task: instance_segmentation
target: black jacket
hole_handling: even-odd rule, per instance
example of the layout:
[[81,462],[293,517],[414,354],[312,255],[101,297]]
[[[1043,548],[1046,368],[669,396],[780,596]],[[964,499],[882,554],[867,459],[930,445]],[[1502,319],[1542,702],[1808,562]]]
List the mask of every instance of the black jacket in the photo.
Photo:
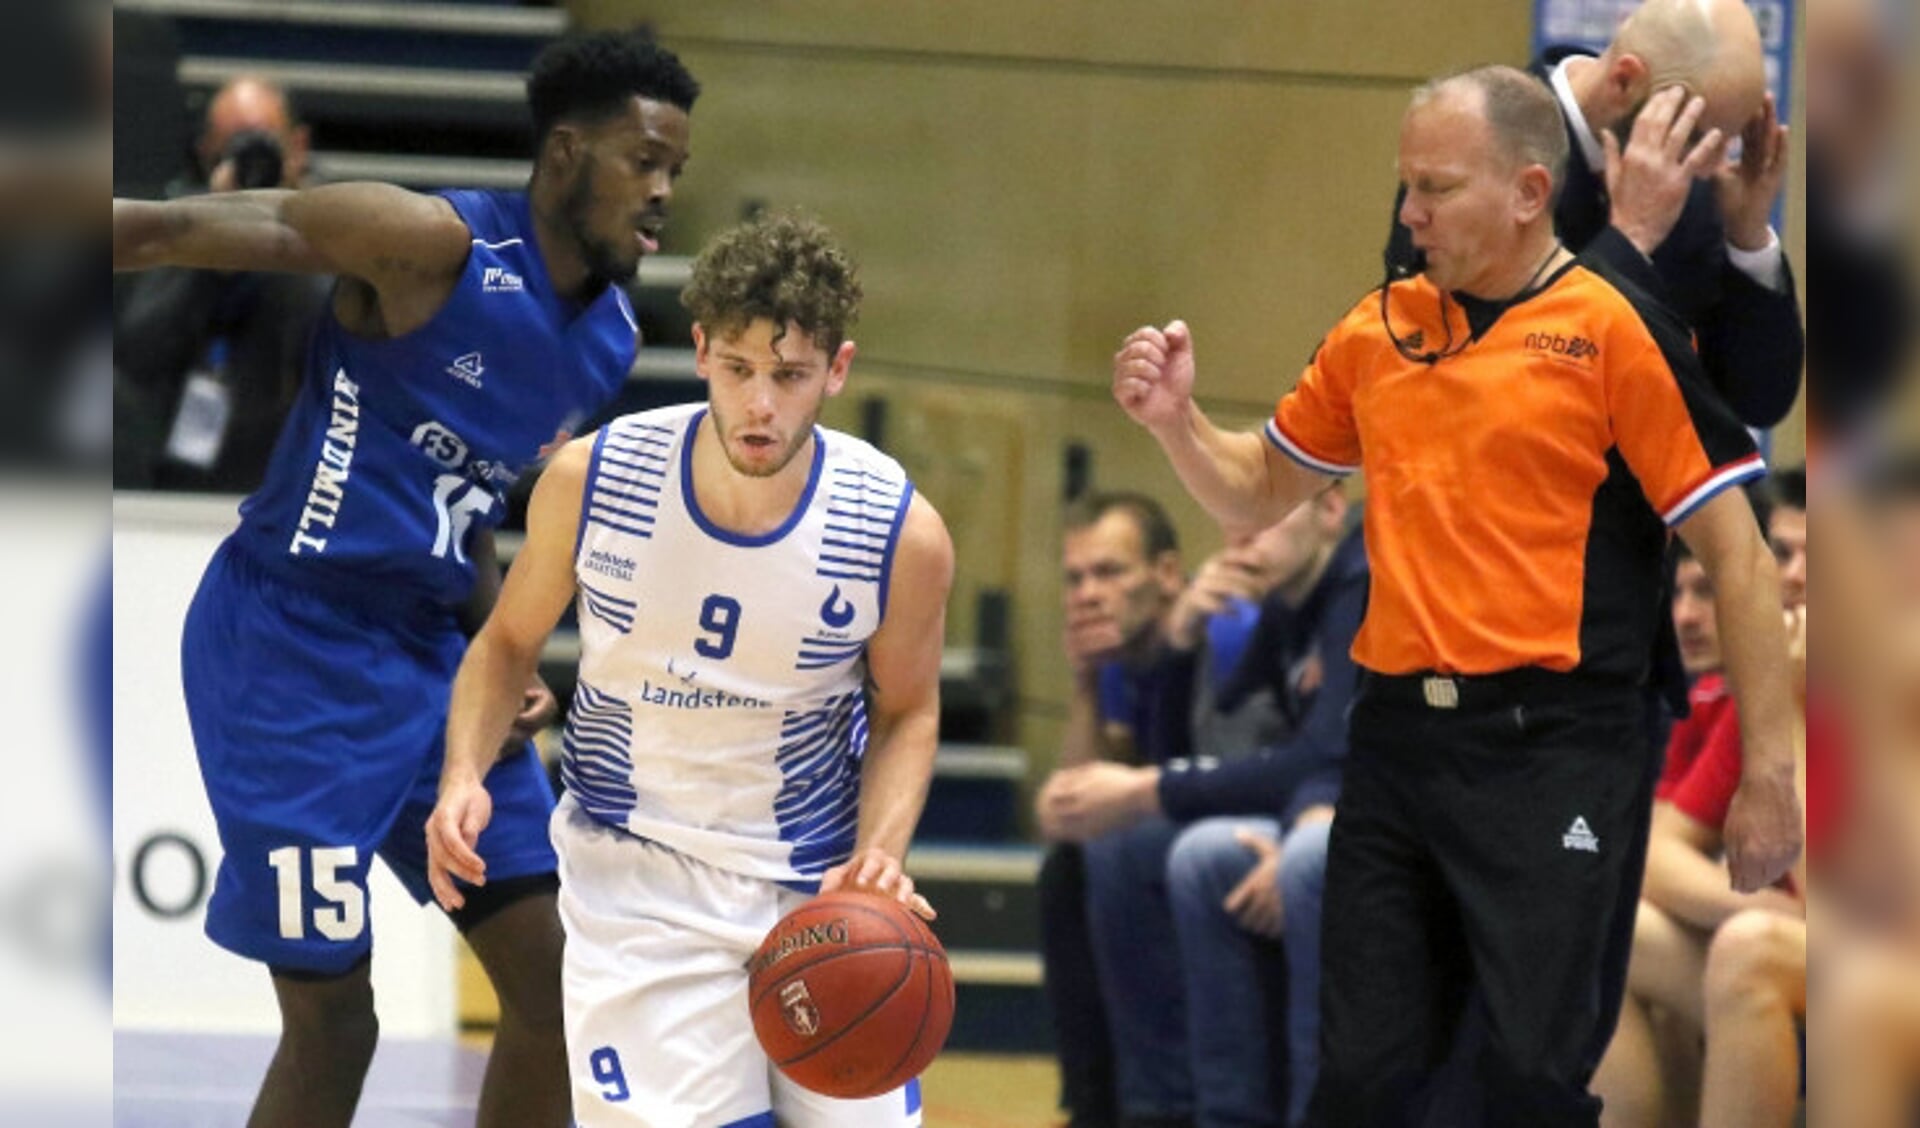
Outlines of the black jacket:
[[[1277,593],[1268,595],[1238,667],[1233,671],[1216,704],[1230,712],[1262,689],[1268,689],[1294,726],[1291,735],[1251,756],[1223,764],[1206,758],[1169,762],[1161,776],[1157,794],[1168,817],[1179,822],[1220,815],[1251,814],[1278,816],[1287,827],[1308,807],[1337,802],[1347,744],[1348,715],[1358,682],[1358,670],[1349,653],[1366,611],[1370,577],[1362,530],[1356,527],[1343,538],[1319,581],[1298,609],[1289,606]],[[1300,673],[1310,663],[1319,669],[1312,687],[1301,684]]]

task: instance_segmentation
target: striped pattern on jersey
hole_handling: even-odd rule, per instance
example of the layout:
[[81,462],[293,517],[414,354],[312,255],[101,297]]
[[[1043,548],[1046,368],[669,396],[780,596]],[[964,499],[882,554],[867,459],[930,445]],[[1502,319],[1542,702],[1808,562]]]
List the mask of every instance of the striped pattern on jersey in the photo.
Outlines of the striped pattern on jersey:
[[581,603],[588,612],[624,634],[631,630],[638,605],[637,601],[619,597],[582,581],[579,585]]
[[633,725],[631,707],[616,697],[600,692],[583,680],[577,683],[564,732],[563,784],[593,816],[617,823],[624,821],[638,800],[631,782],[633,767],[630,751]]
[[595,458],[597,469],[586,505],[586,519],[644,539],[652,536],[674,436],[670,428],[635,422],[630,428],[604,428],[596,441]]
[[785,781],[773,805],[782,840],[793,843],[792,865],[797,872],[813,878],[850,857],[857,829],[859,764],[867,743],[868,727],[863,693],[853,692],[830,699],[817,709],[788,713],[783,721],[776,759]]
[[907,487],[905,480],[887,480],[860,467],[834,467],[828,474],[828,519],[817,574],[829,578],[879,582],[898,516],[905,511],[901,503]]

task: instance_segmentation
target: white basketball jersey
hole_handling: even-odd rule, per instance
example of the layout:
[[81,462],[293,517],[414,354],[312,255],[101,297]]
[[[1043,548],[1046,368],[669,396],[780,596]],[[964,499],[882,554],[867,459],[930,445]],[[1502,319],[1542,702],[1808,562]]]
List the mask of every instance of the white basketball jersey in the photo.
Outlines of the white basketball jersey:
[[884,615],[893,554],[913,489],[900,465],[862,440],[816,426],[810,477],[792,516],[771,533],[747,538],[718,528],[700,511],[692,486],[691,453],[705,405],[687,405],[621,417],[598,433],[586,484],[575,561],[582,654],[577,688],[565,729],[563,779],[582,807],[597,819],[729,871],[806,887],[850,855],[856,833],[860,761],[867,741],[865,645]]

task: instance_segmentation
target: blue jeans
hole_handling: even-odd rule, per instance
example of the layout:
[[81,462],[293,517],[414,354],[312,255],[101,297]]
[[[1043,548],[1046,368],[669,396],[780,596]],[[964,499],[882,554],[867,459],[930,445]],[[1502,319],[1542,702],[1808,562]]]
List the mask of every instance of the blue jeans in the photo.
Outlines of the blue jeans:
[[1233,837],[1237,828],[1277,837],[1277,822],[1263,819],[1209,819],[1189,826],[1176,841],[1168,863],[1168,884],[1182,951],[1189,1006],[1197,1020],[1191,1033],[1197,1122],[1200,1128],[1256,1128],[1301,1122],[1317,1074],[1319,1026],[1318,993],[1321,904],[1329,823],[1302,824],[1284,838],[1278,880],[1281,892],[1286,979],[1287,1110],[1283,1119],[1275,1108],[1268,1074],[1272,1058],[1264,1001],[1257,989],[1262,943],[1222,909],[1222,902],[1254,866],[1255,855]]
[[1179,955],[1166,882],[1168,852],[1179,828],[1162,818],[1154,818],[1085,843],[1084,850],[1091,941],[1112,1037],[1118,1103],[1123,1117],[1176,1117],[1189,1115],[1193,1107],[1193,1079],[1188,1065],[1187,1018]]

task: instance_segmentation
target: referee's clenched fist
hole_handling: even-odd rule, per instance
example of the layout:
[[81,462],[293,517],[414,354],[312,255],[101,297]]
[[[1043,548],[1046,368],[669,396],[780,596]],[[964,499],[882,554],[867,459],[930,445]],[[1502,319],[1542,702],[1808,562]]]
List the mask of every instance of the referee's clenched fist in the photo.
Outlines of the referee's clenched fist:
[[1185,322],[1177,319],[1162,329],[1146,325],[1128,336],[1114,358],[1114,395],[1121,406],[1134,421],[1152,429],[1183,421],[1190,403],[1195,376],[1192,336]]

